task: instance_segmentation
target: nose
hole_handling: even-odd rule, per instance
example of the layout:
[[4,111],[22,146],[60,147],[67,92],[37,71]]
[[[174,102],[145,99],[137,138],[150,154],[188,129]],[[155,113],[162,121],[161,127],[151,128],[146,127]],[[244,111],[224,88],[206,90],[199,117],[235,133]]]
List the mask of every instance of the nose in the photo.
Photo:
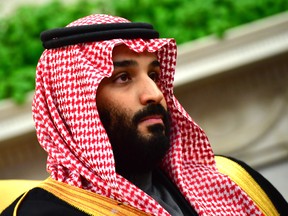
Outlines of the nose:
[[149,77],[148,77],[137,87],[139,87],[139,91],[140,97],[139,95],[140,101],[140,102],[142,105],[146,105],[152,103],[159,104],[164,99],[164,95],[163,94],[155,82]]

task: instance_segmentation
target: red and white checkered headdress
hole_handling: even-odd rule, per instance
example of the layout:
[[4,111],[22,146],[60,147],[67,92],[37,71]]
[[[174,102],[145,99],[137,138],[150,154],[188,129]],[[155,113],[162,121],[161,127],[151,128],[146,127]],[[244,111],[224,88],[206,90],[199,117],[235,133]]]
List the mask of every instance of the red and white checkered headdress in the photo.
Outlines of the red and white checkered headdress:
[[[200,215],[261,215],[258,209],[250,198],[236,185],[227,177],[219,173],[215,166],[214,156],[207,138],[204,132],[191,118],[175,98],[173,94],[173,83],[176,61],[176,42],[172,39],[157,39],[115,39],[93,42],[80,43],[53,49],[46,49],[43,53],[37,66],[36,89],[33,104],[33,113],[38,139],[41,145],[48,152],[47,168],[52,178],[60,181],[104,195],[129,204],[148,213],[156,215],[170,215],[155,200],[121,176],[116,174],[112,148],[104,128],[101,124],[96,104],[96,93],[99,84],[104,77],[108,77],[113,73],[112,51],[114,47],[123,43],[136,52],[142,52],[146,50],[157,53],[161,68],[160,87],[165,97],[172,119],[171,148],[165,157],[161,166],[182,193]],[[116,23],[131,23],[125,19],[101,14],[84,17],[71,23],[68,27],[97,24]]]

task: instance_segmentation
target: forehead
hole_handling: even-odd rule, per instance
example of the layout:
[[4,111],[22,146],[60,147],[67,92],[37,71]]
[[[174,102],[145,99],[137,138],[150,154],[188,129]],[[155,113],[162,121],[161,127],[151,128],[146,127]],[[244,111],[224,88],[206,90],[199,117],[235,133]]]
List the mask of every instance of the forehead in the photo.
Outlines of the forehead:
[[130,59],[141,59],[142,57],[146,57],[151,58],[153,61],[158,59],[156,53],[150,52],[146,51],[148,50],[144,50],[144,51],[139,53],[134,51],[130,49],[125,45],[119,45],[115,47],[114,48],[112,54],[112,60],[114,61],[118,61]]

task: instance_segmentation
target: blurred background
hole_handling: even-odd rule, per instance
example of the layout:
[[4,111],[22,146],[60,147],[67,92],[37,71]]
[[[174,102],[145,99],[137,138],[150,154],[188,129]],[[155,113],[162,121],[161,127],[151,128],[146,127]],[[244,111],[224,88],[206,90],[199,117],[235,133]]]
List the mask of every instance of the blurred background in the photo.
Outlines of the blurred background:
[[180,102],[195,120],[206,132],[216,154],[222,154],[234,157],[244,161],[268,178],[284,196],[288,200],[288,120],[288,0],[243,0],[239,1],[227,0],[118,0],[75,0],[71,1],[31,0],[0,0],[0,179],[45,179],[48,175],[45,170],[46,155],[37,142],[31,111],[36,65],[43,50],[39,37],[40,32],[47,29],[64,26],[76,19],[94,13],[107,13],[120,16],[135,21],[152,23],[159,32],[161,37],[175,37],[179,46],[174,91]]

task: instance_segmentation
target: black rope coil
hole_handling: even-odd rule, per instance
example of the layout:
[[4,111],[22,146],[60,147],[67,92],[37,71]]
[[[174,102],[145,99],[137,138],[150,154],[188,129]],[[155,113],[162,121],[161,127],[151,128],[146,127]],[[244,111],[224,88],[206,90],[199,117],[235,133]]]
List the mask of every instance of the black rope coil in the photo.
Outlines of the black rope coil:
[[49,49],[57,48],[69,45],[74,45],[80,43],[99,41],[115,39],[138,39],[136,38],[148,39],[159,38],[159,33],[155,30],[154,30],[152,25],[147,23],[109,23],[107,24],[98,24],[78,26],[59,28],[52,29],[44,31],[40,34],[40,37],[44,48]]

